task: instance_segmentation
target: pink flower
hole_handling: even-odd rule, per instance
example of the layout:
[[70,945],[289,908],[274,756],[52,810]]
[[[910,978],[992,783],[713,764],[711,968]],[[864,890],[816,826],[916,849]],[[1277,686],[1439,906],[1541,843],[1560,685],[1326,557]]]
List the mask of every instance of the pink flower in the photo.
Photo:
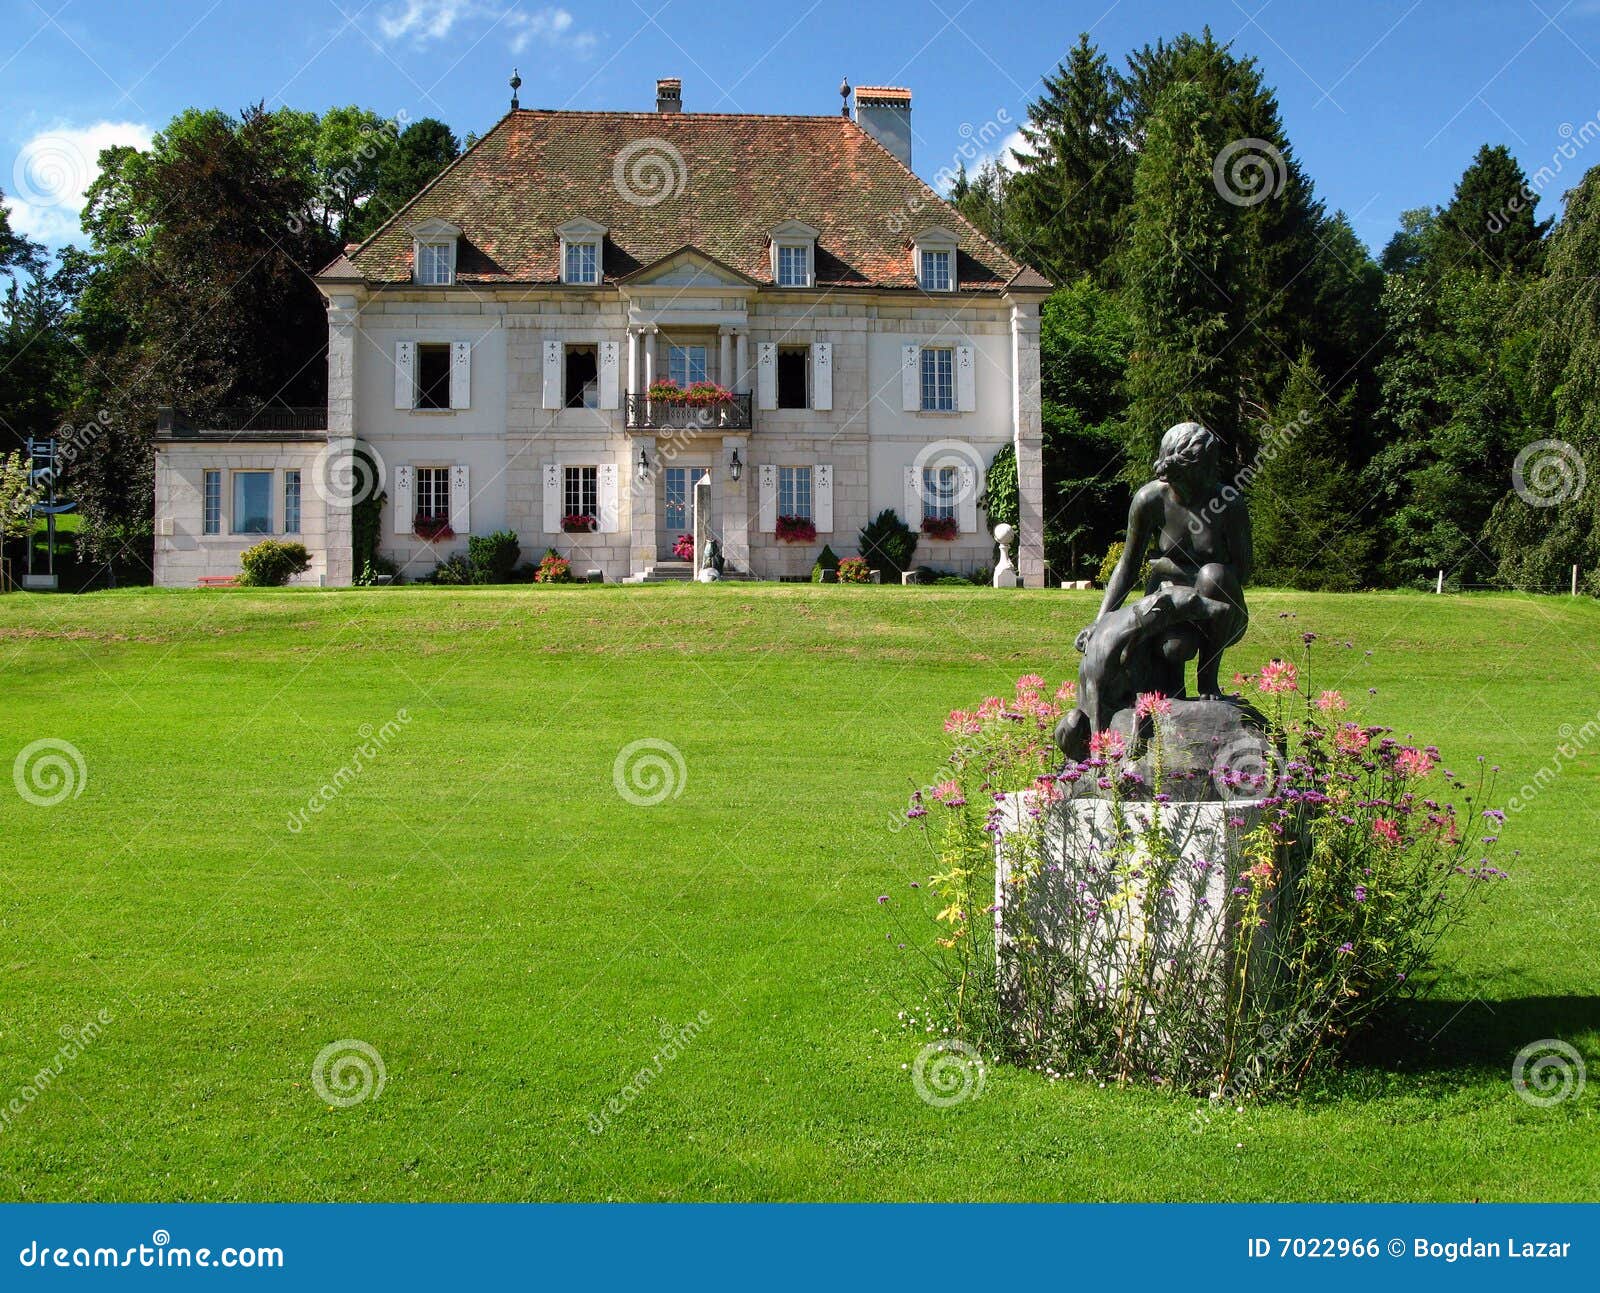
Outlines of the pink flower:
[[1348,704],[1339,691],[1330,689],[1322,692],[1315,702],[1318,709],[1323,712],[1343,711],[1348,708]]
[[976,712],[976,716],[981,720],[985,720],[999,716],[1004,711],[1005,705],[1004,701],[998,697],[987,697],[981,703]]
[[1123,734],[1114,730],[1109,729],[1090,735],[1090,751],[1092,756],[1113,760],[1121,758],[1126,751],[1126,743]]
[[1139,694],[1136,702],[1135,713],[1137,717],[1168,716],[1172,711],[1172,701],[1159,691]]
[[1297,667],[1291,662],[1274,659],[1263,666],[1257,685],[1260,691],[1272,694],[1288,693],[1296,690],[1298,682]]
[[1016,680],[1016,689],[1019,694],[1041,690],[1044,685],[1044,679],[1038,674],[1025,674]]
[[1355,724],[1347,723],[1341,725],[1335,734],[1335,746],[1341,752],[1347,754],[1358,754],[1366,748],[1370,741],[1370,736],[1364,729]]
[[1373,822],[1372,831],[1375,838],[1388,845],[1398,845],[1401,839],[1398,827],[1392,819],[1385,817],[1379,817]]
[[1396,767],[1403,775],[1421,778],[1426,776],[1434,767],[1434,760],[1423,751],[1408,747],[1401,750],[1396,758]]
[[945,733],[976,735],[980,730],[980,724],[974,716],[960,709],[951,711],[944,724]]

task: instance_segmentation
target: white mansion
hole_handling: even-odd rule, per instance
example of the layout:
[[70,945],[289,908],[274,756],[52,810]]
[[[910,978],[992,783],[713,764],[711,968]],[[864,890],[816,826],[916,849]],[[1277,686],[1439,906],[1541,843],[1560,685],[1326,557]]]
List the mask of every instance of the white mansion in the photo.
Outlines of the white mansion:
[[513,110],[365,243],[351,246],[317,277],[329,316],[327,410],[190,426],[167,416],[157,433],[155,579],[176,586],[237,573],[239,552],[264,536],[297,537],[314,556],[306,581],[345,586],[353,577],[349,454],[356,443],[380,465],[385,495],[380,552],[413,578],[427,573],[475,534],[514,530],[529,561],[550,547],[610,581],[649,573],[694,526],[694,481],[710,476],[710,524],[731,570],[766,579],[806,574],[826,542],[840,558],[857,553],[859,529],[886,508],[921,532],[915,562],[961,571],[992,565],[996,553],[978,504],[985,469],[1004,444],[1015,445],[1021,491],[1019,570],[1025,585],[1043,584],[1038,309],[1049,284],[987,240],[910,171],[910,92],[862,87],[841,116],[773,116],[682,112],[680,82],[661,80],[653,114]]

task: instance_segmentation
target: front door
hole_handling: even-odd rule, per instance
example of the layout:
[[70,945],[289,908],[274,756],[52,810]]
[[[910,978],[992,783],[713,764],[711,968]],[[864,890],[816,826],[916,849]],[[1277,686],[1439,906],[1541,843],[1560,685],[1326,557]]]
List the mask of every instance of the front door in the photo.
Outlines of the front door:
[[[674,544],[681,535],[694,535],[694,482],[709,475],[709,468],[704,466],[668,466],[661,474],[663,495],[658,513],[660,520],[658,528],[658,557],[662,560],[672,559]],[[714,524],[708,517],[708,524]]]

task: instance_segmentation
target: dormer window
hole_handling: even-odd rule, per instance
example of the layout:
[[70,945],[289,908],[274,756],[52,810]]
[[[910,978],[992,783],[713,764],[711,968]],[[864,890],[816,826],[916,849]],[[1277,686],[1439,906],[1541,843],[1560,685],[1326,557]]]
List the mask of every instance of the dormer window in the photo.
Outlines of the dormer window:
[[598,285],[602,280],[603,261],[602,248],[606,231],[605,227],[587,219],[577,219],[561,226],[556,230],[561,240],[561,282],[573,285]]
[[414,281],[421,285],[452,285],[455,280],[457,242],[462,231],[457,227],[439,219],[432,219],[413,227]]
[[919,287],[928,292],[952,292],[956,285],[956,237],[947,230],[935,227],[923,231],[913,241],[914,264]]
[[770,231],[772,253],[771,270],[774,282],[778,287],[808,288],[814,286],[815,243],[818,235],[817,230],[798,221],[787,221]]

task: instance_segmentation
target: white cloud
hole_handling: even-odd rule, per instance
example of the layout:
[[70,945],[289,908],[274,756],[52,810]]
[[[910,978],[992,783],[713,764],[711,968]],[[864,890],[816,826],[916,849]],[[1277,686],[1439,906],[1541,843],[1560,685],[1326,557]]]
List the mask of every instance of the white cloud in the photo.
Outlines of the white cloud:
[[489,35],[504,33],[512,53],[520,53],[536,42],[585,53],[596,41],[592,34],[575,31],[573,14],[557,6],[546,6],[530,11],[508,7],[493,0],[403,0],[378,14],[378,29],[389,42],[408,42],[419,47],[448,38],[457,27],[484,25]]
[[97,175],[100,150],[119,144],[149,149],[153,136],[153,128],[137,122],[101,122],[82,128],[58,128],[37,133],[22,145],[15,157],[4,203],[13,231],[50,246],[59,246],[81,235],[80,216],[84,206],[86,191]]
[[[970,138],[936,174],[933,186],[942,196],[948,196],[960,168],[963,164],[970,179],[986,164],[992,162],[1005,171],[1015,172],[1018,168],[1012,154],[1014,150],[1029,152],[1021,130],[1017,129],[1005,135],[992,147],[984,147],[982,143]],[[979,134],[978,139],[993,138],[992,134],[987,135]]]

